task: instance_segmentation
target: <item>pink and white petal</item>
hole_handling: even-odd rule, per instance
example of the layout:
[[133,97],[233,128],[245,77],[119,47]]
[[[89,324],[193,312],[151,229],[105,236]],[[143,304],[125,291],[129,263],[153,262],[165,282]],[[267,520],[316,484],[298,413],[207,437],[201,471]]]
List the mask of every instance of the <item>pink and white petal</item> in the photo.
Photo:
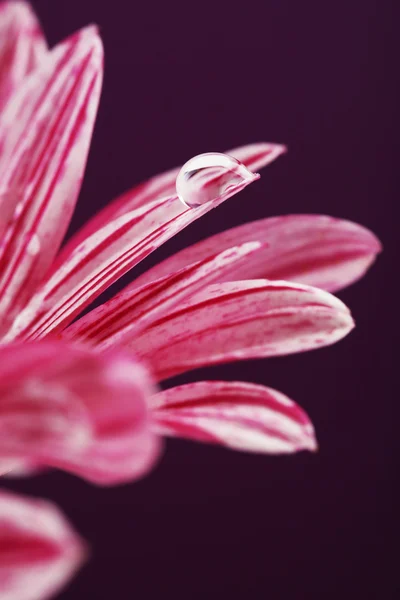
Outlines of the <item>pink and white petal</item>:
[[269,165],[282,155],[287,152],[287,147],[283,144],[264,142],[259,142],[233,148],[225,152],[229,155],[232,156],[244,164],[245,164],[248,169],[254,172],[259,170]]
[[79,452],[92,441],[92,428],[91,417],[82,398],[76,393],[75,384],[76,373],[81,367],[82,353],[56,343],[13,345],[0,347],[0,472],[8,472],[8,465],[15,465],[19,468],[30,462],[45,463],[56,456]]
[[24,497],[0,490],[0,595],[3,600],[46,600],[52,597],[63,588],[75,574],[87,557],[85,545],[72,529],[57,507],[46,501]]
[[276,454],[291,453],[303,450],[317,450],[317,445],[313,426],[305,412],[285,395],[271,388],[243,382],[201,381],[168,389],[155,395],[153,399],[153,416],[156,431],[162,435],[186,438],[204,442],[221,444],[230,448],[252,452]]
[[196,208],[186,208],[176,195],[166,198],[162,198],[118,217],[110,222],[79,245],[61,264],[57,262],[48,279],[18,318],[9,332],[5,337],[6,341],[19,337],[36,339],[65,328],[73,319],[80,312],[104,290],[153,251],[188,225],[243,189],[251,182],[257,180],[259,176],[255,174],[250,178],[239,182],[231,186],[213,201]]
[[150,429],[148,400],[155,390],[145,369],[129,355],[117,351],[100,354],[86,348],[57,341],[47,341],[36,343],[12,344],[0,348],[0,467],[4,474],[15,465],[18,471],[25,466],[29,468],[49,466],[77,472],[93,482],[93,471],[97,471],[99,479],[112,483],[121,477],[134,479],[152,467],[159,447],[158,440]]
[[66,471],[98,486],[111,486],[129,483],[137,480],[148,474],[158,461],[162,450],[161,438],[154,432],[150,436],[147,429],[141,432],[136,430],[133,435],[126,435],[117,445],[117,439],[111,444],[105,439],[100,443],[96,444],[84,457],[72,456],[67,460],[58,460],[53,462],[52,466]]
[[[177,167],[156,176],[132,188],[113,201],[92,218],[70,239],[61,252],[61,257],[64,261],[68,255],[87,238],[113,220],[129,211],[135,210],[163,197],[175,196],[176,192],[176,179],[181,167]],[[270,164],[286,151],[286,147],[280,144],[261,142],[235,148],[226,152],[244,164],[250,171],[254,172]]]
[[346,335],[354,325],[349,311],[342,302],[327,292],[315,288],[280,281],[252,280],[211,285],[182,305],[180,309],[172,312],[132,338],[124,341],[127,346],[135,349],[135,354],[147,363],[156,379],[160,381],[195,368],[232,361],[260,357],[276,356],[300,352],[332,344]]
[[37,67],[45,56],[47,51],[47,45],[39,23],[29,3],[23,2],[8,1],[0,3],[0,114],[14,92],[28,74]]
[[[129,356],[110,350],[97,358],[104,361],[103,373],[98,376],[98,384],[93,383],[95,379],[89,375],[87,382],[87,390],[86,402],[90,405],[95,431],[95,442],[79,454],[71,454],[64,459],[57,459],[52,462],[52,466],[65,470],[97,485],[106,486],[121,484],[133,481],[147,474],[154,466],[160,455],[162,448],[161,439],[151,428],[151,420],[148,408],[150,401],[156,390],[145,369]],[[93,392],[93,386],[101,389]]]
[[108,346],[116,346],[129,336],[135,335],[175,307],[179,307],[183,301],[200,290],[207,285],[219,280],[224,275],[229,272],[234,272],[238,265],[249,258],[261,245],[257,242],[250,242],[229,249],[185,267],[176,273],[172,273],[139,288],[128,287],[109,301],[93,310],[70,326],[60,334],[65,340],[80,340],[97,344],[106,340]]
[[92,427],[90,418],[82,402],[78,401],[64,385],[52,386],[34,378],[13,390],[1,388],[0,409],[0,471],[7,472],[12,468],[7,468],[7,464],[25,468],[25,460],[30,460],[46,463],[52,461],[54,457],[80,453],[84,447],[92,444]]
[[[67,228],[80,188],[96,114],[101,88],[103,55],[101,42],[95,28],[90,27],[79,32],[52,50],[33,73],[26,78],[13,96],[0,120],[0,136],[6,141],[0,166],[1,198],[5,199],[7,210],[1,212],[2,243],[0,247],[0,311],[4,333],[12,320],[33,293],[51,264]],[[34,261],[28,246],[33,237],[39,250],[35,252]],[[25,261],[29,268],[24,268]]]
[[[314,286],[332,292],[339,290],[361,278],[381,250],[381,244],[374,234],[366,228],[352,222],[321,215],[291,215],[264,219],[244,224],[208,238],[179,252],[150,269],[134,281],[134,286],[140,286],[180,269],[187,265],[228,248],[233,244],[256,241],[263,242],[258,251],[250,256],[246,262],[238,265],[234,275],[234,280],[265,278],[273,280],[287,280]],[[228,273],[219,279],[226,282],[232,275]]]
[[29,477],[32,477],[47,471],[48,469],[47,467],[41,466],[36,465],[26,460],[10,459],[8,460],[1,460],[0,467],[0,476],[6,476],[7,478],[14,479]]

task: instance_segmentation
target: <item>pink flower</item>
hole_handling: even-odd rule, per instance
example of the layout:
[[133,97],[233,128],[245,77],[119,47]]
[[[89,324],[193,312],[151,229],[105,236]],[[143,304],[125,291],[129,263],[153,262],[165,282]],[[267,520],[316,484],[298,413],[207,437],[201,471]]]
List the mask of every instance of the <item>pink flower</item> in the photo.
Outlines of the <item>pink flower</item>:
[[71,529],[58,509],[49,502],[17,496],[0,490],[0,595],[3,600],[46,600],[58,592],[76,571],[85,558],[85,546],[75,532]]
[[[122,392],[123,404],[113,404],[120,393],[114,353],[116,346],[132,353],[147,366],[157,381],[203,366],[256,357],[281,355],[313,349],[336,342],[349,332],[354,324],[346,305],[330,294],[362,276],[381,248],[373,233],[356,224],[318,215],[296,215],[265,219],[226,231],[186,249],[148,271],[111,300],[73,323],[77,316],[108,287],[176,233],[258,178],[254,175],[233,183],[210,201],[195,208],[185,207],[176,194],[175,183],[179,169],[174,169],[128,191],[95,216],[59,250],[79,193],[99,99],[103,67],[101,43],[95,27],[85,28],[42,56],[43,41],[37,31],[30,36],[20,25],[21,45],[40,58],[37,67],[22,79],[5,76],[7,102],[0,121],[1,162],[0,167],[0,332],[6,355],[21,363],[21,395],[15,396],[7,375],[0,370],[7,407],[3,416],[16,415],[16,436],[6,439],[1,456],[29,466],[46,464],[65,468],[104,485],[134,478],[136,471],[118,472],[120,457],[107,443],[103,456],[106,466],[100,474],[89,472],[93,456],[98,457],[95,393],[108,405],[102,379],[108,367],[114,373],[111,386],[114,393],[106,412],[111,424],[118,405],[115,439],[126,439],[119,429],[124,411],[136,411],[148,394],[139,368],[132,358],[122,359],[131,365],[133,393],[132,407]],[[154,431],[163,435],[177,435],[253,451],[279,453],[316,448],[314,431],[306,414],[283,394],[269,388],[237,382],[204,381],[157,392],[147,401]],[[281,144],[257,143],[228,151],[252,172],[266,166],[286,150]],[[50,406],[51,386],[59,381],[64,391],[70,392],[70,382],[65,370],[69,360],[77,366],[70,372],[79,379],[77,405]],[[99,388],[85,396],[78,356],[80,351],[100,374]],[[27,385],[31,377],[44,381],[44,408],[36,407]],[[42,442],[34,432],[31,445],[22,442],[31,432],[24,430],[24,417],[35,413]],[[58,411],[62,432],[52,450],[55,433],[52,427],[52,410]],[[155,457],[155,438],[146,433],[143,453]],[[17,55],[5,61],[9,74],[16,70]],[[54,355],[56,377],[47,360]],[[6,3],[2,11],[14,11],[13,3]],[[134,441],[133,458],[140,455]],[[148,469],[153,460],[142,460]]]

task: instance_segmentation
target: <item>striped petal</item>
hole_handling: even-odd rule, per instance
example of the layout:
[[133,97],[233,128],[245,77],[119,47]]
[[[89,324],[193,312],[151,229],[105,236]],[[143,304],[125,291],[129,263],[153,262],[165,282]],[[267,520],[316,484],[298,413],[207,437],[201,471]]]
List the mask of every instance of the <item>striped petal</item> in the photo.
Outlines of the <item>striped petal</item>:
[[0,114],[14,92],[26,76],[37,67],[45,56],[47,51],[46,43],[39,24],[29,4],[25,2],[6,1],[0,4]]
[[162,380],[195,368],[236,360],[290,354],[332,344],[346,335],[354,327],[351,315],[343,303],[327,292],[315,288],[279,281],[254,280],[248,281],[211,285],[182,305],[180,309],[171,312],[125,343],[135,349],[135,354],[147,362],[157,380]]
[[316,450],[317,446],[313,427],[308,417],[294,402],[278,391],[259,385],[239,382],[202,381],[175,387],[159,393],[154,396],[153,416],[156,430],[162,435],[186,438],[203,442],[220,444],[234,449],[254,452],[275,454],[292,453],[301,450]]
[[[96,30],[91,27],[81,31],[54,49],[34,72],[26,78],[3,113],[0,123],[0,137],[6,140],[0,165],[0,197],[5,203],[0,212],[0,236],[3,229],[2,242],[0,246],[0,311],[3,331],[30,297],[52,262],[67,228],[79,191],[88,151],[100,93],[102,74],[102,46]],[[33,236],[39,249],[33,258],[28,246]]]
[[51,502],[19,496],[0,489],[0,597],[4,600],[46,600],[61,590],[74,575],[85,559],[86,550],[83,542],[71,528],[59,510]]
[[56,264],[50,277],[23,312],[19,316],[13,327],[5,338],[7,341],[18,336],[36,339],[64,328],[80,312],[103,291],[162,244],[188,225],[260,177],[256,174],[251,178],[237,183],[231,186],[213,201],[196,208],[186,208],[176,195],[159,199],[117,217],[76,247],[64,262]]
[[[72,236],[62,251],[61,256],[63,260],[79,245],[87,238],[109,222],[128,212],[139,208],[158,199],[175,195],[176,191],[175,185],[176,179],[181,167],[178,167],[158,175],[128,191],[113,201],[85,224],[79,232]],[[286,147],[280,144],[262,142],[238,147],[225,152],[234,157],[245,165],[250,171],[255,172],[268,165],[281,155],[286,152]]]
[[107,346],[114,346],[135,335],[157,319],[182,303],[185,299],[199,291],[208,284],[218,280],[228,272],[234,272],[237,265],[249,258],[261,245],[257,242],[252,242],[231,248],[219,254],[185,267],[176,273],[165,276],[138,289],[128,286],[122,293],[118,294],[110,301],[93,310],[70,326],[61,334],[64,339],[71,340],[78,339],[97,344],[107,341]]
[[57,467],[79,475],[95,483],[106,485],[134,479],[145,473],[152,465],[158,453],[158,438],[151,432],[147,403],[154,391],[146,372],[128,355],[117,352],[99,354],[80,347],[55,341],[9,345],[0,348],[0,472],[6,473],[15,465],[18,472],[26,465],[29,469],[45,466]]
[[[335,292],[360,279],[375,259],[381,248],[380,242],[372,232],[365,228],[352,222],[321,215],[291,215],[264,219],[248,223],[228,230],[213,236],[185,249],[160,263],[135,280],[135,285],[140,286],[180,269],[187,265],[228,248],[233,244],[244,243],[257,240],[263,243],[257,252],[248,257],[247,261],[237,266],[234,273],[234,280],[265,278],[273,280],[287,280],[314,286],[331,292]],[[233,276],[227,272],[220,281],[226,281]]]

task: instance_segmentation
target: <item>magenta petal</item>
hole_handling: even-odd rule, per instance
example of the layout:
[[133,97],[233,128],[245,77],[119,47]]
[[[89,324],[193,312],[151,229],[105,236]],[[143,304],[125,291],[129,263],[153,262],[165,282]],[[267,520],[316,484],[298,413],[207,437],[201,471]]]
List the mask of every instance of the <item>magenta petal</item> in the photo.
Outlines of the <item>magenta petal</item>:
[[353,328],[353,321],[348,310],[342,302],[327,292],[315,288],[281,281],[255,280],[251,281],[229,282],[208,287],[177,309],[161,319],[130,340],[128,345],[135,349],[135,353],[149,364],[156,379],[161,380],[195,368],[230,361],[259,357],[275,356],[304,351],[334,343],[346,335]]
[[22,384],[15,383],[12,389],[9,383],[0,385],[0,455],[2,459],[0,463],[0,472],[8,472],[7,461],[12,465],[13,460],[23,460],[28,459],[39,462],[51,461],[55,457],[79,453],[92,442],[92,428],[90,418],[82,402],[75,398],[71,392],[66,388],[65,384],[44,382],[41,378],[36,378],[32,375],[31,379],[25,379]]
[[230,273],[234,273],[239,264],[246,261],[261,245],[256,242],[251,242],[237,247],[233,247],[216,255],[192,264],[142,287],[129,286],[109,301],[89,313],[70,326],[61,334],[64,339],[89,341],[103,348],[123,344],[126,339],[130,339],[153,322],[182,303],[186,299],[211,283]]
[[37,67],[45,56],[47,51],[46,43],[38,21],[28,2],[9,1],[0,3],[0,114],[14,92],[26,76]]
[[[40,338],[52,331],[59,331],[71,322],[76,315],[105,289],[159,246],[192,222],[246,186],[251,180],[238,185],[215,201],[193,210],[185,207],[175,194],[175,172],[171,180],[171,173],[154,179],[128,193],[105,209],[66,245],[53,268],[48,280],[19,318],[5,339],[11,340],[20,337]],[[286,150],[283,146],[265,143],[248,146],[234,150],[235,154],[241,158],[249,168],[265,166]],[[172,196],[161,195],[168,190]]]
[[153,251],[188,225],[243,189],[250,183],[258,179],[258,174],[253,177],[231,186],[227,191],[213,201],[194,209],[186,208],[176,195],[154,201],[120,216],[110,222],[83,242],[69,255],[65,256],[65,262],[57,262],[49,278],[20,316],[8,339],[12,339],[18,336],[36,339],[64,328],[80,312],[104,290]]
[[16,469],[49,466],[58,467],[77,474],[95,483],[108,484],[135,479],[151,468],[159,450],[158,438],[151,432],[147,405],[154,389],[145,370],[127,354],[116,352],[99,353],[57,341],[17,344],[0,347],[0,471],[5,473],[15,465]]
[[59,510],[51,502],[23,497],[1,490],[0,495],[0,596],[2,600],[46,600],[61,590],[82,564],[85,558],[86,551],[83,542],[71,528]]
[[[68,226],[80,188],[88,151],[101,88],[103,54],[101,43],[95,28],[91,27],[79,32],[52,50],[33,73],[25,79],[0,118],[0,137],[5,141],[0,164],[0,196],[6,204],[1,207],[0,228],[4,233],[0,250],[0,311],[3,317],[3,332],[35,289],[52,262]],[[35,243],[35,250],[30,251],[33,239]]]
[[[208,238],[168,258],[146,272],[135,281],[135,285],[139,286],[182,268],[186,265],[228,248],[232,245],[257,240],[263,245],[244,263],[237,266],[234,275],[234,280],[264,278],[275,280],[287,280],[314,286],[332,292],[339,290],[359,279],[374,261],[377,254],[381,249],[380,242],[372,232],[365,228],[352,222],[321,215],[291,215],[264,219],[244,224]],[[233,278],[230,274],[220,279],[221,282]]]
[[[147,474],[159,457],[161,449],[161,440],[151,429],[151,423],[148,408],[151,397],[155,391],[144,369],[130,358],[118,352],[107,352],[100,355],[104,361],[104,369],[99,384],[103,389],[102,393],[96,393],[91,400],[91,409],[95,432],[94,443],[80,454],[71,455],[64,460],[53,461],[53,466],[66,470],[98,485],[115,485],[130,482]],[[93,376],[87,384],[93,386]]]
[[286,153],[287,149],[285,145],[265,142],[260,142],[238,147],[225,151],[227,153],[246,165],[249,170],[253,171],[257,171],[267,166],[277,159],[280,156]]
[[[87,222],[68,242],[62,252],[62,258],[65,259],[80,244],[88,237],[106,225],[109,221],[113,220],[129,211],[135,210],[158,199],[176,195],[175,180],[181,167],[178,167],[153,177],[147,181],[134,187],[113,201]],[[275,160],[286,151],[285,145],[262,142],[243,146],[226,151],[226,153],[234,157],[244,164],[249,170],[255,172],[268,165]]]
[[239,382],[201,381],[172,388],[157,394],[154,398],[153,416],[156,429],[160,434],[187,438],[204,442],[217,443],[234,449],[275,454],[290,453],[305,449],[316,450],[317,446],[313,427],[307,415],[295,403],[278,391],[263,386]]

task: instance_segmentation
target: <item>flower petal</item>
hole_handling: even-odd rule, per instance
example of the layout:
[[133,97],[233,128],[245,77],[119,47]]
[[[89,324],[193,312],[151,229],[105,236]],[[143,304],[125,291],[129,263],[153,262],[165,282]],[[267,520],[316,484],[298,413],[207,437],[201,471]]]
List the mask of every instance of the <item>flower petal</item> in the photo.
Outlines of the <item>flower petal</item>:
[[238,382],[210,381],[203,381],[172,388],[154,395],[153,416],[156,430],[162,435],[183,437],[200,441],[221,444],[234,449],[275,454],[290,453],[302,450],[316,450],[317,446],[313,427],[307,415],[295,403],[278,391],[260,385]]
[[160,317],[181,304],[183,300],[199,291],[208,284],[219,280],[222,275],[234,271],[238,264],[249,258],[261,245],[257,242],[251,242],[237,247],[230,248],[219,254],[185,267],[176,273],[170,274],[160,279],[139,288],[129,286],[109,301],[93,310],[70,326],[61,334],[63,339],[72,340],[76,339],[88,341],[97,344],[106,341],[108,347],[117,345],[125,339],[133,336]]
[[29,337],[35,339],[64,328],[80,312],[105,289],[154,250],[185,227],[257,179],[257,174],[251,179],[244,180],[232,186],[214,201],[195,208],[186,208],[176,195],[156,200],[118,217],[110,222],[79,245],[66,259],[64,263],[56,264],[49,278],[18,318],[13,327],[5,338],[7,341],[16,337]]
[[[63,261],[80,244],[88,237],[106,225],[106,224],[129,211],[134,210],[163,197],[175,196],[176,192],[176,179],[181,167],[177,167],[158,175],[141,184],[134,187],[113,201],[92,218],[70,239],[61,252],[61,257]],[[286,147],[280,144],[262,142],[238,147],[225,152],[241,162],[251,171],[255,172],[271,163],[286,151]]]
[[328,293],[318,289],[282,281],[252,280],[210,286],[183,304],[179,310],[173,311],[125,343],[135,349],[135,354],[146,361],[158,381],[195,368],[231,361],[251,358],[283,355],[312,349],[334,343],[346,335],[354,327],[350,312],[341,301]]
[[[102,392],[92,396],[91,411],[95,426],[95,442],[85,453],[71,455],[64,460],[54,460],[52,465],[82,477],[95,484],[105,486],[121,484],[133,481],[148,473],[159,457],[161,449],[161,439],[150,429],[151,425],[148,405],[155,390],[145,370],[130,357],[118,352],[106,352],[104,356],[103,376],[100,384],[103,388]],[[94,378],[90,377],[86,387],[92,390]]]
[[3,600],[46,600],[61,590],[82,564],[85,558],[86,551],[83,542],[71,528],[59,510],[51,502],[23,497],[1,490],[0,495],[0,595]]
[[0,113],[15,90],[27,75],[36,68],[46,54],[47,48],[45,40],[36,16],[27,2],[8,1],[0,3]]
[[28,469],[45,466],[58,467],[77,474],[95,483],[110,484],[133,479],[145,473],[152,465],[158,453],[159,446],[156,436],[151,432],[147,404],[154,390],[145,370],[128,355],[117,352],[98,353],[58,341],[17,344],[0,347],[0,472],[6,473],[14,463],[18,471],[26,464]]
[[[251,255],[246,262],[238,265],[234,273],[234,280],[246,279],[267,278],[273,280],[287,280],[314,286],[332,292],[339,290],[361,278],[381,250],[380,242],[372,232],[365,228],[352,222],[321,215],[291,215],[264,219],[244,224],[208,238],[173,255],[149,270],[135,280],[134,285],[140,286],[178,270],[189,264],[203,259],[232,245],[256,240],[263,242],[258,251]],[[226,281],[233,276],[230,272],[218,281]]]
[[[91,27],[79,32],[55,48],[17,90],[2,116],[0,123],[0,137],[6,140],[0,167],[1,197],[5,203],[5,211],[1,205],[0,234],[3,228],[3,238],[0,247],[0,313],[3,317],[3,331],[32,294],[53,260],[67,228],[79,191],[88,151],[100,93],[102,74],[102,46],[95,28]],[[25,245],[34,236],[40,248],[33,262]],[[24,261],[28,263],[28,269],[23,268]]]

